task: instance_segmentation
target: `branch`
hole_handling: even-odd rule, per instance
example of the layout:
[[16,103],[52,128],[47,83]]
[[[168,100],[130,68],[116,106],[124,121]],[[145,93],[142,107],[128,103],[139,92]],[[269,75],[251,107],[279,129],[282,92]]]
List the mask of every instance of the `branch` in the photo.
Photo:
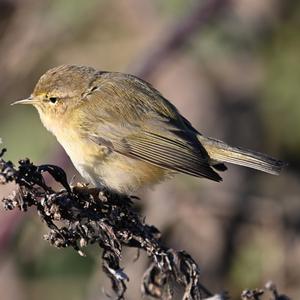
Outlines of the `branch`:
[[165,39],[158,43],[155,43],[155,47],[150,50],[148,56],[143,56],[142,61],[137,61],[129,68],[131,73],[143,78],[149,78],[162,63],[172,56],[175,52],[179,50],[190,40],[192,36],[198,32],[219,16],[222,11],[227,7],[231,0],[207,0],[206,2],[200,1],[198,5],[193,8],[187,15],[172,27],[166,35]]
[[[89,244],[94,244],[102,249],[102,268],[111,281],[112,287],[116,295],[116,299],[123,299],[126,291],[126,283],[129,279],[120,265],[123,247],[132,247],[144,250],[151,259],[151,264],[145,272],[141,283],[143,296],[150,296],[161,299],[173,299],[174,283],[178,284],[184,288],[183,300],[222,300],[229,299],[226,294],[214,294],[201,284],[199,267],[190,255],[184,251],[179,251],[163,246],[160,239],[161,234],[156,227],[146,224],[143,218],[138,214],[133,205],[136,197],[118,194],[106,189],[89,188],[85,185],[79,184],[73,187],[68,184],[67,177],[64,171],[60,167],[53,165],[46,165],[36,166],[28,159],[20,160],[17,168],[11,161],[4,160],[3,156],[6,150],[2,149],[0,153],[0,184],[6,184],[10,182],[15,182],[19,188],[10,195],[2,200],[5,210],[18,209],[23,212],[27,212],[28,208],[33,207],[41,219],[48,227],[49,231],[44,237],[52,245],[59,248],[71,247],[84,257],[84,248]],[[242,299],[261,300],[262,290],[247,290],[242,293]],[[43,176],[43,172],[48,172],[54,180],[64,187],[59,191],[55,191],[52,187],[47,185]],[[274,284],[269,283],[267,289],[273,293],[273,300],[289,300],[284,295],[279,295]]]
[[[126,288],[127,277],[120,265],[121,253],[124,246],[145,250],[152,262],[144,275],[142,285],[142,291],[144,295],[167,299],[172,299],[173,289],[172,285],[175,281],[185,289],[183,299],[205,299],[214,295],[200,283],[200,276],[199,269],[195,261],[184,251],[178,251],[163,246],[160,241],[160,232],[153,226],[146,224],[133,207],[134,197],[117,194],[104,189],[89,188],[83,185],[73,187],[69,186],[65,172],[59,167],[52,165],[35,166],[29,159],[21,160],[17,168],[9,161],[5,161],[2,157],[5,151],[3,149],[0,154],[0,183],[4,184],[14,181],[18,186],[18,190],[14,191],[10,197],[3,199],[4,208],[9,210],[18,209],[24,212],[30,207],[34,207],[40,218],[49,227],[49,233],[44,236],[51,244],[60,248],[71,247],[77,251],[80,255],[84,256],[84,247],[89,244],[97,244],[102,250],[102,268],[111,281],[113,289],[117,295],[117,299],[123,299]],[[43,172],[48,172],[54,180],[62,185],[64,189],[57,191],[46,184],[43,176]]]

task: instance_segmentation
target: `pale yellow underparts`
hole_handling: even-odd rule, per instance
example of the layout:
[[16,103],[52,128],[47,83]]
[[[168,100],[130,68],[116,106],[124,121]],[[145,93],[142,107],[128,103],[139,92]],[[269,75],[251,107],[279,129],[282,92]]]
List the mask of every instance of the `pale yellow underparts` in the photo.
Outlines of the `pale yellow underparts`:
[[40,114],[41,120],[45,127],[56,136],[57,140],[63,147],[72,161],[74,165],[83,178],[97,187],[105,186],[121,193],[131,193],[145,186],[152,186],[171,176],[174,172],[140,160],[134,159],[112,151],[105,146],[98,145],[92,141],[87,137],[80,136],[80,131],[73,125],[74,121],[70,117],[66,122],[67,115],[54,121],[52,116],[49,118],[38,109]]

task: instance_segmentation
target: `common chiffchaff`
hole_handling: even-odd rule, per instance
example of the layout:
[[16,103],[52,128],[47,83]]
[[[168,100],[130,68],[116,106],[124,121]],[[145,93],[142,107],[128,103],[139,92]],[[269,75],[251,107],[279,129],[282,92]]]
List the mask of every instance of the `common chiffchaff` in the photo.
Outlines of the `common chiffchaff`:
[[76,168],[85,179],[96,186],[105,186],[118,192],[125,193],[134,191],[141,187],[152,185],[159,182],[175,173],[179,172],[198,177],[203,177],[216,181],[223,180],[216,171],[226,170],[224,162],[236,164],[256,169],[272,174],[278,174],[283,166],[282,162],[262,154],[248,150],[229,146],[221,141],[205,137],[196,130],[187,119],[183,117],[173,105],[148,83],[132,75],[113,72],[98,71],[90,67],[71,65],[64,65],[49,70],[40,78],[31,96],[27,99],[15,102],[19,104],[32,104],[38,111],[42,122],[47,129],[53,133],[69,155]]

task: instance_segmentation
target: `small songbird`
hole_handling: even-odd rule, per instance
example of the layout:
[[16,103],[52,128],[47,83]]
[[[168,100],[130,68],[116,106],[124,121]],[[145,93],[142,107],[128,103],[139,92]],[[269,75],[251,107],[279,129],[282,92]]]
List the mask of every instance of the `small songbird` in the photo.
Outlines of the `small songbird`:
[[42,122],[46,128],[54,134],[69,156],[80,174],[89,182],[98,187],[106,187],[121,193],[128,193],[133,192],[142,187],[153,185],[179,172],[198,177],[204,177],[217,182],[223,180],[216,171],[223,171],[227,169],[223,163],[231,163],[252,168],[272,174],[278,175],[284,164],[280,161],[263,154],[249,150],[230,146],[221,141],[204,136],[197,131],[187,119],[183,117],[173,105],[148,83],[132,75],[115,72],[98,71],[91,67],[71,65],[63,65],[47,71],[38,81],[31,96],[27,99],[18,101],[12,104],[32,104],[38,111]]

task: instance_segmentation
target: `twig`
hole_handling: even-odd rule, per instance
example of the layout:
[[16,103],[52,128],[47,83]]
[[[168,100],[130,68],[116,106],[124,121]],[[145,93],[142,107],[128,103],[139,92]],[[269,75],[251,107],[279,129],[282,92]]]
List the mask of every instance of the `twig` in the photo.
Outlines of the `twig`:
[[[84,247],[89,244],[97,244],[102,250],[102,268],[111,281],[112,287],[116,294],[118,299],[124,299],[128,277],[120,265],[122,251],[124,246],[143,249],[151,259],[152,263],[144,274],[142,285],[143,294],[157,298],[166,299],[172,299],[174,283],[181,285],[184,289],[183,299],[187,300],[196,299],[205,299],[214,295],[200,283],[200,274],[198,266],[191,256],[184,251],[177,251],[162,245],[160,239],[160,232],[153,226],[146,224],[143,219],[136,211],[133,206],[133,199],[126,195],[120,195],[104,189],[89,188],[83,185],[78,185],[74,187],[69,186],[65,172],[59,167],[52,165],[35,166],[27,159],[19,161],[19,166],[15,167],[11,162],[3,159],[4,151],[0,151],[0,183],[4,184],[14,181],[18,186],[18,190],[12,193],[10,197],[3,199],[4,208],[9,210],[18,209],[24,212],[30,207],[34,207],[40,218],[48,226],[49,231],[45,238],[50,244],[60,248],[71,247],[84,257]],[[43,177],[43,172],[49,172],[54,180],[62,185],[64,189],[57,191],[47,185]]]
[[[151,264],[144,274],[142,282],[142,295],[162,299],[173,299],[174,283],[181,285],[184,289],[183,300],[222,300],[229,299],[227,294],[214,294],[200,283],[200,272],[196,263],[190,255],[184,251],[177,251],[162,245],[160,239],[160,233],[156,227],[146,224],[143,219],[133,207],[133,201],[137,198],[125,195],[121,195],[105,189],[89,188],[83,185],[78,185],[74,187],[69,186],[65,172],[59,166],[47,165],[36,166],[27,159],[19,161],[19,166],[15,167],[11,161],[4,160],[3,155],[7,151],[3,148],[0,152],[0,184],[6,184],[14,181],[18,186],[18,190],[13,192],[9,197],[2,199],[4,206],[6,210],[18,209],[24,212],[30,207],[34,207],[40,218],[49,227],[49,232],[44,237],[50,244],[60,248],[72,247],[82,256],[84,256],[83,248],[89,244],[97,244],[102,250],[102,268],[111,281],[113,290],[116,294],[116,299],[124,299],[128,277],[120,265],[123,247],[133,247],[144,250],[151,259]],[[243,291],[241,298],[245,300],[261,300],[265,290],[259,289]],[[273,294],[272,300],[290,300],[287,296],[279,294],[273,282],[267,282],[265,289]],[[56,182],[60,183],[64,188],[58,191],[47,185],[43,176],[43,172],[48,172]]]
[[135,61],[134,65],[129,66],[130,72],[142,78],[149,78],[162,63],[164,61],[177,51],[181,49],[190,39],[192,35],[201,30],[219,15],[222,10],[226,7],[230,1],[228,0],[208,0],[205,2],[201,1],[182,19],[178,21],[178,23],[173,26],[166,35],[166,38],[159,43],[159,48],[156,43],[154,48],[150,49],[148,56],[143,56],[142,61]]

